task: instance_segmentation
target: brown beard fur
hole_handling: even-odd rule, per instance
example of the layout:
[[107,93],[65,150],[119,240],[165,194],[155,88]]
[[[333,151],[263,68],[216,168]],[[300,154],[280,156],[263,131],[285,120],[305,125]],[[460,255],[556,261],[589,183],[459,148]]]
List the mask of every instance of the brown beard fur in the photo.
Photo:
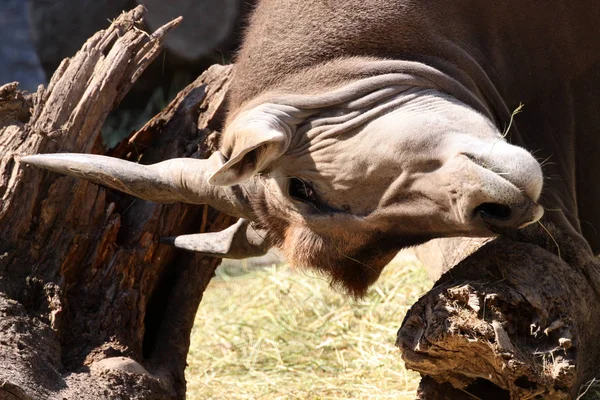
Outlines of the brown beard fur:
[[312,269],[327,277],[333,287],[341,289],[348,294],[356,298],[363,297],[369,288],[379,277],[384,268],[402,248],[422,243],[428,239],[421,237],[399,237],[385,232],[362,229],[355,224],[352,228],[343,220],[326,225],[320,224],[320,229],[311,226],[309,221],[291,222],[283,216],[285,212],[280,208],[272,207],[264,194],[251,199],[252,206],[258,219],[258,226],[267,232],[267,242],[281,250],[289,263],[295,267]]
[[382,252],[376,242],[358,252],[353,249],[353,244],[368,242],[361,234],[353,235],[343,234],[338,237],[322,236],[305,227],[291,225],[286,230],[284,239],[280,247],[288,261],[294,266],[311,268],[329,277],[331,286],[341,288],[350,295],[357,298],[362,297],[366,294],[368,287],[376,281],[384,268],[392,259],[397,251]]

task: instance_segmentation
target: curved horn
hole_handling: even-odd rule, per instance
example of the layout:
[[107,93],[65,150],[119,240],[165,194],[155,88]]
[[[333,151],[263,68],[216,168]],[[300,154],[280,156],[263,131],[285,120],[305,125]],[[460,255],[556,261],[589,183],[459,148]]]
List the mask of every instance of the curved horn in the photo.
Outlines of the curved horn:
[[235,224],[221,231],[208,233],[192,234],[161,238],[161,242],[171,244],[178,248],[201,253],[207,255],[216,257],[236,259],[241,259],[265,255],[271,246],[265,239],[266,235],[264,232],[260,232],[247,220],[240,218]]
[[183,202],[194,204],[209,204],[220,211],[233,216],[251,218],[252,212],[239,187],[219,187],[208,184],[208,179],[225,161],[222,153],[214,152],[209,159],[177,158],[150,165],[145,165],[110,157],[98,155],[65,153],[41,154],[21,157],[21,162],[68,175],[85,179],[129,194],[143,199],[161,203]]

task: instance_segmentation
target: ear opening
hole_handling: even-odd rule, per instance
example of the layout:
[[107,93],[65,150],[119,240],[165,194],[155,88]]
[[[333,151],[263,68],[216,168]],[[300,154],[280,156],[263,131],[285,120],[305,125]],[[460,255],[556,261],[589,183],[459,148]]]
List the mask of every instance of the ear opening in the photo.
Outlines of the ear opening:
[[228,161],[211,176],[209,178],[208,182],[213,185],[218,186],[227,186],[237,184],[245,181],[251,178],[255,173],[259,172],[259,168],[257,168],[257,161],[262,148],[259,145],[258,147],[251,149],[244,154],[236,157]]
[[230,158],[209,178],[208,182],[213,185],[220,186],[228,186],[242,183],[258,173],[262,172],[287,151],[291,140],[292,128],[272,113],[264,105],[239,116],[224,133],[224,142],[223,147],[225,153],[231,154]]

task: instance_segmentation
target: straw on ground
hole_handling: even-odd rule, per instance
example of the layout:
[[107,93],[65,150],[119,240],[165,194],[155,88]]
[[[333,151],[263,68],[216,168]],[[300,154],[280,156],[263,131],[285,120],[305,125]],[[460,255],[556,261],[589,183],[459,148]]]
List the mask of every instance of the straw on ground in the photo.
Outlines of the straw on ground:
[[397,330],[409,306],[432,285],[415,258],[403,258],[387,267],[379,281],[363,300],[354,300],[332,289],[322,278],[291,270],[286,266],[265,268],[249,272],[223,267],[206,291],[194,325],[186,375],[189,399],[413,399],[419,375],[405,369],[398,350],[394,345]]

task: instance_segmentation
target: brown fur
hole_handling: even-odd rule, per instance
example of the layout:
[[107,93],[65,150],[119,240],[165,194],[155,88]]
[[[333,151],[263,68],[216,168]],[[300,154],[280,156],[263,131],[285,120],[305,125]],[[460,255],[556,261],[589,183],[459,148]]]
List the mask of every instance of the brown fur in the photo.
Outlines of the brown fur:
[[258,225],[267,232],[269,242],[280,249],[288,261],[295,267],[311,268],[327,277],[333,287],[338,287],[354,297],[364,297],[369,286],[377,280],[383,269],[397,253],[399,248],[411,246],[426,242],[426,238],[416,235],[409,239],[386,235],[382,232],[368,231],[350,228],[350,223],[345,223],[343,212],[339,211],[330,215],[331,222],[325,231],[320,232],[319,227],[306,225],[306,221],[297,221],[284,210],[266,193],[253,198],[253,204],[258,220]]
[[[547,218],[566,232],[576,235],[580,234],[579,213],[600,230],[600,214],[595,209],[600,190],[585,187],[585,179],[575,176],[575,167],[585,165],[590,178],[598,175],[587,164],[576,160],[574,154],[578,153],[581,160],[590,148],[600,149],[598,141],[585,140],[588,149],[575,147],[575,137],[586,130],[598,130],[590,116],[598,107],[597,94],[600,90],[600,53],[596,51],[600,37],[597,33],[600,9],[590,3],[559,0],[544,2],[513,0],[491,3],[478,0],[436,1],[393,0],[261,0],[253,14],[237,59],[230,101],[229,123],[240,111],[260,103],[264,99],[276,94],[316,94],[374,74],[407,71],[368,70],[362,67],[368,62],[379,60],[404,60],[420,62],[432,66],[461,84],[481,102],[500,131],[504,129],[513,109],[521,102],[527,103],[524,114],[517,119],[509,137],[512,142],[531,150],[540,158],[552,157],[557,163],[546,166],[546,173],[554,178],[546,183],[543,196],[545,208],[562,210],[548,213]],[[399,237],[381,232],[374,228],[354,227],[341,210],[331,210],[332,224],[326,229],[289,213],[263,193],[255,193],[253,207],[260,224],[269,231],[270,242],[282,248],[289,260],[299,265],[313,267],[330,275],[333,283],[342,285],[353,295],[362,295],[399,248],[429,239],[416,233],[410,237]],[[585,193],[594,189],[594,195],[578,202],[583,206],[578,210],[577,191]],[[600,236],[588,234],[587,239],[593,241],[595,250],[600,249]]]
[[[232,109],[236,110],[244,103],[268,91],[303,93],[314,92],[361,77],[360,58],[367,58],[423,61],[448,73],[472,89],[488,97],[498,90],[512,108],[514,103],[530,101],[531,96],[550,92],[557,86],[556,77],[583,71],[596,59],[592,44],[598,40],[594,30],[597,12],[592,6],[573,5],[568,1],[550,1],[541,6],[537,2],[513,0],[491,4],[475,0],[461,0],[452,2],[392,0],[261,0],[251,18],[241,49],[236,60],[235,81],[232,90]],[[580,52],[575,44],[588,42],[590,51]],[[544,43],[538,37],[543,31]],[[570,60],[567,64],[557,60]]]

